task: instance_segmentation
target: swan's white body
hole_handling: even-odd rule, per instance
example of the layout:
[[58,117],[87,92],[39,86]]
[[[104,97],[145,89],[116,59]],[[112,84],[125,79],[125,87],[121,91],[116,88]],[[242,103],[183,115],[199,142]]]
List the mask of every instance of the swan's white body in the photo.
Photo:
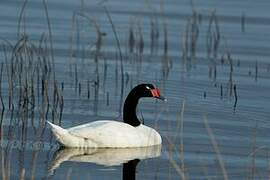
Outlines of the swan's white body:
[[143,147],[157,145],[161,144],[162,140],[158,132],[152,128],[146,126],[141,124],[136,127],[134,127],[126,123],[114,121],[106,120],[96,121],[66,129],[61,128],[61,127],[48,122],[51,126],[54,134],[59,143],[66,147],[74,147],[97,148],[116,148],[139,147]]

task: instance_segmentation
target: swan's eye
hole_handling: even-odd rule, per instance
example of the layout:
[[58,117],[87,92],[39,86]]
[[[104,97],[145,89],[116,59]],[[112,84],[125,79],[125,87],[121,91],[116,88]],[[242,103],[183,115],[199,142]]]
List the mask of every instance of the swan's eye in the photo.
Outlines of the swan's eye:
[[146,89],[150,90],[150,87],[146,86]]

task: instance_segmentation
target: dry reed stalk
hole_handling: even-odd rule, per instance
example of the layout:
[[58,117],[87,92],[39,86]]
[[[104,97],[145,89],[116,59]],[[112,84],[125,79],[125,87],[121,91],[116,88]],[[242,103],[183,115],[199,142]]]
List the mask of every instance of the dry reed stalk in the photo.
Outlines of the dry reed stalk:
[[120,99],[119,114],[122,114],[122,107],[121,105],[123,101],[124,87],[124,73],[123,60],[121,48],[120,41],[117,34],[115,26],[113,22],[110,14],[106,7],[107,6],[104,6],[104,10],[105,10],[107,16],[112,28],[116,42],[117,42],[117,46],[120,58],[120,63],[121,79],[121,84]]
[[131,24],[129,28],[129,44],[128,42],[129,46],[129,53],[133,53],[134,51],[135,43],[136,43],[133,29],[133,25]]
[[256,120],[256,124],[254,130],[253,128],[252,143],[252,151],[250,155],[248,156],[252,156],[251,165],[250,169],[248,169],[248,172],[250,172],[249,177],[246,179],[253,179],[255,178],[256,170],[256,154],[257,150],[256,152],[257,146],[256,148],[257,140],[257,136],[258,124]]
[[186,69],[185,67],[187,63],[187,56],[186,41],[187,43],[186,37],[186,33],[182,33],[182,41],[181,46],[182,56],[182,60],[183,68]]
[[72,18],[71,32],[70,39],[70,49],[69,64],[69,74],[71,78],[72,75],[72,67],[73,63],[74,51],[73,47],[75,32],[76,15],[76,14],[74,11]]
[[185,104],[185,100],[183,100],[181,112],[180,119],[180,147],[181,163],[181,169],[185,169],[184,156],[184,142],[183,138],[184,132],[184,116]]
[[220,88],[220,97],[222,101],[223,98],[223,85],[221,83]]
[[78,87],[79,91],[78,89],[79,93],[79,96],[81,96],[81,83],[79,81],[79,89]]
[[[45,80],[44,88],[45,90],[44,94],[44,98],[45,102],[44,100],[46,107],[46,111],[45,116],[47,120],[48,118],[48,116],[50,104],[49,95],[48,80]],[[54,124],[54,121],[53,122]]]
[[209,77],[212,78],[212,73],[213,75],[214,80],[216,80],[217,72],[216,68],[217,64],[218,48],[219,50],[220,40],[220,36],[221,38],[220,32],[218,19],[215,11],[213,11],[210,16],[210,18],[207,33],[206,40],[207,54],[207,58],[210,60],[211,64],[209,67]]
[[70,167],[67,172],[66,176],[66,180],[70,180],[73,169],[74,168]]
[[3,125],[3,120],[4,110],[2,109],[1,113],[0,128],[0,138],[1,154],[1,161],[2,179],[4,180],[6,179],[5,166],[5,154],[3,148],[4,150],[4,142],[2,141],[4,136]]
[[75,63],[75,74],[74,72],[75,76],[75,91],[77,91],[78,83],[78,76],[77,63]]
[[154,42],[155,48],[155,52],[157,55],[159,48],[159,35],[160,37],[159,33],[160,35],[159,29],[159,25],[158,18],[156,18],[155,23],[154,34],[154,38],[155,42],[154,40],[155,44]]
[[255,66],[255,80],[257,83],[258,75],[258,61],[256,61]]
[[[231,58],[231,54],[229,50],[228,49],[226,39],[224,39],[225,45],[225,53],[226,54],[222,55],[222,61],[226,62],[224,61],[227,60],[229,64],[230,68],[229,77],[227,89],[227,93],[229,90],[229,96],[232,97],[233,93],[233,74],[234,70],[233,63],[233,59]],[[227,56],[227,58],[224,57]]]
[[241,29],[242,33],[245,33],[245,28],[246,20],[246,16],[244,12],[242,12],[241,21]]
[[[5,162],[6,160],[4,159],[8,157],[4,155],[6,154],[5,153],[2,147],[1,150],[2,148],[1,153],[1,169],[2,173],[1,173],[2,175],[2,179],[5,180],[7,179],[6,171],[5,166]],[[2,137],[2,133],[4,132],[0,131],[2,132],[1,135]],[[2,129],[2,126],[1,127]]]
[[0,109],[4,110],[5,108],[4,101],[3,103],[2,90],[2,82],[3,68],[4,64],[2,62],[1,64],[0,77],[0,99],[2,106],[2,108]]
[[155,17],[151,17],[150,22],[150,50],[151,55],[155,55],[158,51],[159,41],[159,28],[158,19],[155,15]]
[[25,178],[25,168],[22,168],[20,174],[20,180],[24,180]]
[[34,76],[32,76],[31,79],[31,102],[30,100],[31,105],[31,109],[34,110],[35,106],[35,98],[36,100],[35,96],[34,83]]
[[138,45],[138,50],[140,59],[140,63],[141,63],[143,54],[144,52],[144,41],[142,29],[141,24],[140,22],[138,25],[139,38]]
[[36,171],[38,156],[38,154],[39,150],[34,150],[33,155],[32,153],[31,165],[31,169],[30,167],[31,171],[31,180],[35,180],[36,178],[35,179]]
[[57,112],[55,111],[57,111],[58,97],[58,93],[57,84],[55,83],[57,83],[55,80],[54,85],[53,92],[52,107],[52,113],[51,111],[52,115],[52,122],[55,122],[55,117]]
[[223,160],[219,149],[218,144],[215,138],[211,128],[210,127],[208,123],[207,117],[205,115],[204,118],[204,124],[206,129],[212,145],[216,154],[218,161],[222,171],[223,177],[226,180],[230,179],[228,178],[228,174],[226,170],[225,165]]
[[155,43],[155,24],[153,18],[151,18],[150,23],[150,28],[151,26],[150,30],[151,28],[150,33],[150,49],[151,55],[153,55]]
[[237,92],[236,85],[235,83],[233,87],[234,91],[234,95],[235,99],[234,106],[234,112],[236,109],[238,99]]
[[5,170],[5,178],[8,180],[10,179],[11,169],[11,158],[12,144],[14,139],[15,133],[15,129],[14,109],[11,110],[9,125],[8,126],[7,140],[8,142],[6,146],[4,152],[4,156],[2,157],[5,157],[4,164]]
[[105,92],[106,87],[107,75],[108,67],[107,60],[104,56],[104,63],[103,70],[104,68],[103,73],[103,86]]
[[95,81],[94,88],[94,112],[96,116],[98,111],[99,97],[99,87],[100,89],[98,82]]
[[28,2],[28,0],[24,0],[24,2],[23,2],[19,16],[18,24],[17,31],[17,37],[19,38],[21,33],[20,32],[22,31],[20,30],[22,25],[21,25],[23,18],[24,13],[26,8],[26,6]]
[[88,79],[87,84],[87,98],[90,99],[90,81]]
[[[13,63],[12,65],[13,61],[13,56],[11,59],[10,66],[8,62],[9,61],[7,55],[6,48],[4,48],[5,61],[7,74],[8,82],[8,106],[10,110],[12,106],[12,102],[13,86]],[[12,55],[15,50],[15,47],[12,47]]]
[[229,85],[230,89],[229,87],[230,92],[229,90],[230,98],[232,96],[233,88],[233,61],[230,55],[230,53],[227,53],[227,55],[230,67],[229,80]]
[[64,82],[61,82],[61,90],[63,93],[64,89]]
[[110,96],[109,92],[107,92],[106,95],[107,95],[106,98],[106,105],[109,106],[110,102],[109,104]]
[[190,50],[191,48],[191,60],[194,61],[196,60],[197,43],[197,42],[199,35],[199,29],[198,14],[194,9],[193,12],[191,20],[191,41],[190,46],[191,44]]
[[185,170],[181,169],[181,168],[177,163],[172,157],[172,153],[176,148],[175,146],[167,136],[165,136],[165,137],[169,144],[171,148],[171,152],[168,148],[168,151],[165,152],[167,152],[166,154],[169,160],[169,161],[177,173],[181,178],[182,179],[184,180],[187,179],[185,174]]
[[172,62],[168,54],[168,35],[167,24],[165,20],[164,21],[163,25],[164,33],[164,49],[162,61],[162,69],[163,75],[166,79],[168,77],[170,69],[172,68]]
[[59,125],[63,124],[61,123],[62,121],[62,117],[64,106],[64,98],[62,93],[60,93],[60,111],[59,124]]
[[190,18],[188,18],[185,32],[182,38],[183,38],[182,43],[182,57],[184,61],[184,65],[186,66],[187,70],[190,70],[191,67],[196,61],[197,43],[199,35],[199,27],[200,23],[199,18],[200,17],[196,10],[194,9],[193,8],[192,15]]
[[50,52],[52,63],[53,71],[52,69],[53,73],[53,81],[55,81],[55,68],[54,53],[53,43],[52,36],[52,30],[49,16],[47,4],[46,0],[41,1],[43,2],[43,4],[46,16],[47,23],[49,35]]

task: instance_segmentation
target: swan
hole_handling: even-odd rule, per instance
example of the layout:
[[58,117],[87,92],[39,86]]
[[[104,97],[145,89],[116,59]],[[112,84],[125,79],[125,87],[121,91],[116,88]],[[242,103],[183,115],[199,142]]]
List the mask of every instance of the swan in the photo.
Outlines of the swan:
[[51,127],[51,129],[56,139],[62,146],[67,147],[92,148],[123,148],[144,147],[158,145],[162,143],[161,135],[154,129],[150,127],[143,125],[139,120],[136,115],[136,109],[139,99],[145,97],[151,97],[163,100],[166,100],[160,93],[159,89],[155,87],[151,84],[139,84],[131,90],[126,99],[124,104],[123,111],[123,122],[116,121],[112,120],[101,120],[88,123],[65,129],[48,121],[47,122]]

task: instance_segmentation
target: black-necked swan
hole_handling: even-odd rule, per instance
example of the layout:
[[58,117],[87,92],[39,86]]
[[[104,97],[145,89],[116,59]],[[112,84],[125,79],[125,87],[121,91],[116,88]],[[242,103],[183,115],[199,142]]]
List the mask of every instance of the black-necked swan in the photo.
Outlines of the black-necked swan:
[[125,101],[123,111],[123,118],[124,122],[120,122],[111,120],[101,120],[88,123],[66,129],[60,127],[47,121],[51,127],[53,133],[60,144],[66,147],[73,147],[96,148],[116,148],[139,147],[143,147],[157,145],[161,144],[162,140],[160,134],[154,129],[144,125],[139,121],[136,115],[136,109],[139,99],[143,97],[152,97],[164,100],[166,99],[160,95],[160,91],[151,84],[141,84],[134,87],[128,95]]

